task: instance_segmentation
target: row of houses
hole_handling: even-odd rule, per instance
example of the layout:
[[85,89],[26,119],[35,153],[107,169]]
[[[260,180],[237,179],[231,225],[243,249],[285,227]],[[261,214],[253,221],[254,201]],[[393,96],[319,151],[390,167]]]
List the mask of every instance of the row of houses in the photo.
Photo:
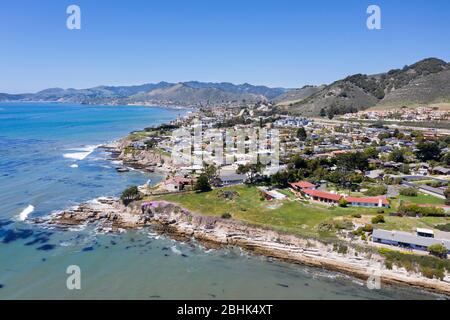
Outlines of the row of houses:
[[316,186],[314,184],[304,181],[300,181],[302,182],[290,183],[291,187],[296,191],[301,193],[304,197],[312,200],[326,204],[334,205],[338,205],[342,199],[346,200],[348,206],[360,207],[385,208],[389,208],[390,206],[388,199],[385,197],[355,197],[345,196],[338,194],[324,191],[316,190]]

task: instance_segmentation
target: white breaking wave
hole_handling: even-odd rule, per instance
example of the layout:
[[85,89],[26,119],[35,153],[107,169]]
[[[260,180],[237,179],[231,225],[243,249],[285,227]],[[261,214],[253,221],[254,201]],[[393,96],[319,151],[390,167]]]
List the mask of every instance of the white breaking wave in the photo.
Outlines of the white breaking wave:
[[77,168],[80,167],[76,164],[73,164],[69,167],[73,168]]
[[19,215],[19,219],[20,221],[24,221],[28,218],[29,214],[31,214],[34,210],[35,209],[33,205],[30,205],[22,211]]
[[91,154],[98,146],[88,146],[84,147],[75,149],[67,149],[71,151],[75,151],[77,152],[63,154],[63,157],[66,158],[76,160],[83,160]]
[[171,249],[172,252],[178,255],[181,255],[182,253],[176,246],[172,246]]

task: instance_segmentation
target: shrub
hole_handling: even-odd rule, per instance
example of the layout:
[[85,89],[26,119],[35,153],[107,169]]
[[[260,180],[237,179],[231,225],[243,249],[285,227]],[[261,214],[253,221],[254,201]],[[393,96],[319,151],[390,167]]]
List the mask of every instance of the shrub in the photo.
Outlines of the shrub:
[[334,224],[334,228],[338,230],[352,230],[354,228],[354,224],[350,221],[346,220],[342,221],[336,221]]
[[323,222],[319,224],[318,228],[319,232],[328,232],[332,231],[334,227],[333,223],[329,222]]
[[421,207],[417,205],[413,204],[411,205],[407,205],[401,204],[398,209],[399,213],[409,216],[415,217],[416,216],[443,217],[448,216],[443,208],[431,207]]
[[222,214],[221,218],[224,219],[231,219],[232,217],[233,216],[229,213],[226,213]]
[[399,190],[400,195],[405,196],[413,197],[417,197],[418,193],[416,188],[410,187],[408,188],[403,188]]
[[442,279],[446,271],[450,271],[450,261],[446,259],[442,259],[432,256],[414,255],[416,254],[405,253],[384,248],[379,248],[379,253],[385,257],[385,264],[387,268],[392,268],[393,265],[404,268],[409,271],[414,272],[421,272],[425,276],[429,278],[435,278]]
[[334,251],[339,253],[340,254],[347,254],[348,252],[348,247],[346,245],[340,244],[335,244],[334,243],[333,248]]
[[364,193],[368,196],[376,196],[385,195],[387,192],[388,191],[386,186],[380,185],[372,187],[367,191]]
[[447,188],[444,192],[444,194],[446,198],[446,205],[450,205],[450,188]]
[[343,198],[342,197],[339,201],[339,207],[340,207],[344,208],[348,206],[348,201]]
[[359,228],[353,231],[352,232],[353,235],[358,236],[362,236],[364,233],[364,231],[362,227],[359,227]]
[[373,231],[373,225],[369,224],[367,224],[363,227],[363,231],[365,232],[372,233]]
[[234,191],[224,190],[219,190],[217,193],[217,197],[222,199],[229,200],[233,200],[238,197],[240,196],[238,192]]
[[356,213],[352,214],[353,219],[354,218],[358,218],[359,220],[362,216],[362,215],[358,213]]
[[421,266],[420,271],[424,277],[431,279],[438,279],[443,280],[445,276],[444,273],[444,271],[440,269],[435,269],[428,267],[422,267]]
[[447,256],[448,250],[444,245],[440,244],[433,244],[435,245],[430,245],[428,248],[428,252],[432,255],[441,258],[446,258]]
[[450,232],[450,223],[446,223],[448,224],[441,225],[437,225],[436,228],[437,229],[441,231],[448,232]]
[[372,219],[372,223],[375,224],[385,223],[385,219],[383,215],[378,215],[373,218]]

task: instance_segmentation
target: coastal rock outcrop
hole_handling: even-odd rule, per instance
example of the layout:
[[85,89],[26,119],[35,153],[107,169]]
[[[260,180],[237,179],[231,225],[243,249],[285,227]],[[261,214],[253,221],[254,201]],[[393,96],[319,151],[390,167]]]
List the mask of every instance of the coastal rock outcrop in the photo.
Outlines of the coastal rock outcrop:
[[101,198],[54,215],[45,220],[35,221],[37,223],[44,223],[66,227],[88,223],[92,224],[97,223],[101,229],[113,232],[122,229],[130,229],[139,228],[151,225],[156,231],[166,234],[178,240],[187,240],[193,238],[209,247],[214,247],[230,245],[237,246],[252,252],[290,262],[337,271],[355,277],[365,280],[375,275],[381,279],[383,283],[408,285],[422,288],[450,295],[450,282],[426,278],[420,274],[407,272],[399,268],[387,269],[384,265],[384,258],[374,250],[366,250],[366,252],[359,252],[351,246],[345,246],[345,252],[337,250],[333,244],[329,244],[313,239],[304,239],[291,235],[229,219],[199,215],[166,201],[136,202],[126,207],[118,200],[110,198]]

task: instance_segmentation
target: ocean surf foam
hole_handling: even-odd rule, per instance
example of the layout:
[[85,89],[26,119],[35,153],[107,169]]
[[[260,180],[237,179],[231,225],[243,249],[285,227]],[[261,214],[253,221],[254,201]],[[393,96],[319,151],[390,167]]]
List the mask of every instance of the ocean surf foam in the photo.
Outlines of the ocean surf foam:
[[35,209],[33,205],[30,205],[22,211],[19,215],[19,219],[20,221],[24,221],[28,218],[29,214],[31,214],[34,210]]
[[79,160],[83,160],[91,154],[98,146],[86,146],[86,147],[74,149],[67,149],[70,151],[75,151],[77,152],[63,154],[63,157],[68,159]]

